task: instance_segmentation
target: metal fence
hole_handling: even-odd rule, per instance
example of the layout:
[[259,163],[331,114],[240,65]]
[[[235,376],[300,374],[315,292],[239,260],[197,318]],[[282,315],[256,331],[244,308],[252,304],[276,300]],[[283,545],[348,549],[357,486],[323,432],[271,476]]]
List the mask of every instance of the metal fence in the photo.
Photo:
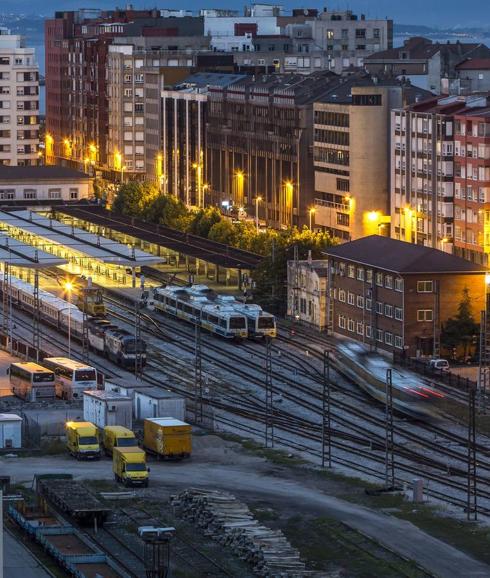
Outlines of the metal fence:
[[453,387],[467,391],[471,388],[476,388],[477,382],[468,378],[459,375],[450,371],[444,371],[431,368],[426,361],[419,359],[407,357],[395,351],[393,358],[394,364],[407,368],[436,381],[446,384]]

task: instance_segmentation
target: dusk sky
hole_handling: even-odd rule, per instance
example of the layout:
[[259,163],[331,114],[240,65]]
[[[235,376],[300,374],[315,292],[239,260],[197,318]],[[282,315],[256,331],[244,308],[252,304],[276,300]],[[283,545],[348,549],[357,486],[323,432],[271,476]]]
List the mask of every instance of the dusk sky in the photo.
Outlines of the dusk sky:
[[[356,12],[363,13],[370,17],[389,17],[400,23],[415,24],[426,24],[434,26],[476,26],[490,28],[490,0],[467,0],[463,3],[455,0],[337,0],[330,2],[296,2],[292,0],[286,0],[283,4],[285,8],[296,7],[315,7],[322,8],[325,4],[332,9],[351,9]],[[108,8],[118,5],[122,7],[126,4],[126,0],[46,0],[42,1],[24,0],[0,0],[0,10],[7,11],[41,12],[45,15],[61,9],[75,9],[81,6],[86,7],[99,7]],[[133,0],[132,4],[136,7],[160,7],[196,9],[202,7],[227,7],[242,10],[246,0],[182,0],[178,2],[161,2],[157,0]]]

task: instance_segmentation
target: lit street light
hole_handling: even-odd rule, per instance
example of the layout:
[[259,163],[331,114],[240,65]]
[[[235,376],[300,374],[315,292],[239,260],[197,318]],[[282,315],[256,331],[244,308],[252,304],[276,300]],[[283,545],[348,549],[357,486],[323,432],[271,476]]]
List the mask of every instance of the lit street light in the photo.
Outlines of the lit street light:
[[312,230],[312,222],[313,216],[315,213],[315,208],[313,207],[312,206],[309,210],[309,228],[311,232]]
[[73,283],[70,281],[66,281],[64,285],[65,290],[68,295],[68,357],[71,358],[71,295],[73,288]]
[[258,234],[259,230],[259,202],[263,201],[261,196],[257,196],[255,200],[256,205],[256,209],[255,213],[256,213],[255,217],[256,223],[256,231]]

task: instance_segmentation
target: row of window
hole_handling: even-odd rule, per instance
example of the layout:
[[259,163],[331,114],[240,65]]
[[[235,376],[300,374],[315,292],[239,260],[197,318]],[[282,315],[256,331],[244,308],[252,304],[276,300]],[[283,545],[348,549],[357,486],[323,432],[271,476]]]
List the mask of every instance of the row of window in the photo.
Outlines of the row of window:
[[[354,294],[341,289],[338,292],[338,300],[343,303],[347,302],[349,305],[356,306],[361,309],[365,308],[368,312],[372,310],[372,299],[364,296]],[[399,321],[403,321],[403,308],[386,303],[376,301],[376,313],[379,315],[383,315],[390,318],[394,318]]]
[[[372,329],[371,325],[368,325],[350,318],[347,318],[343,315],[338,315],[338,324],[339,328],[363,337],[372,338]],[[403,340],[401,336],[388,331],[384,331],[380,329],[376,329],[376,341],[399,349],[403,349]]]
[[[0,189],[0,200],[14,200],[20,198],[16,193],[15,189]],[[25,200],[30,200],[37,199],[38,197],[37,191],[34,189],[24,189],[21,197]],[[53,200],[62,198],[61,189],[48,189],[48,199]],[[78,188],[71,188],[69,191],[70,200],[74,200],[78,199],[79,193]]]

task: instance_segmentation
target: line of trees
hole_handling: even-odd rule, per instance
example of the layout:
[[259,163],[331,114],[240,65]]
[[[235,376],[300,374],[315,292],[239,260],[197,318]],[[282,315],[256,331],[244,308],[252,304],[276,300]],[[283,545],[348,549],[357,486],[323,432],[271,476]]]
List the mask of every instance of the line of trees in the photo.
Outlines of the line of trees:
[[282,231],[270,229],[257,232],[254,224],[248,221],[235,221],[223,216],[217,208],[211,207],[194,211],[187,208],[185,204],[174,196],[162,194],[152,183],[131,181],[122,185],[119,190],[112,206],[114,212],[137,217],[149,222],[160,224],[191,233],[222,243],[253,252],[263,256],[263,261],[253,274],[255,283],[254,300],[271,311],[284,314],[287,302],[287,261],[293,258],[294,246],[298,247],[298,259],[306,259],[310,250],[313,259],[323,257],[322,252],[325,248],[335,243],[334,239],[325,232],[312,232],[307,228],[299,229],[295,227]]

